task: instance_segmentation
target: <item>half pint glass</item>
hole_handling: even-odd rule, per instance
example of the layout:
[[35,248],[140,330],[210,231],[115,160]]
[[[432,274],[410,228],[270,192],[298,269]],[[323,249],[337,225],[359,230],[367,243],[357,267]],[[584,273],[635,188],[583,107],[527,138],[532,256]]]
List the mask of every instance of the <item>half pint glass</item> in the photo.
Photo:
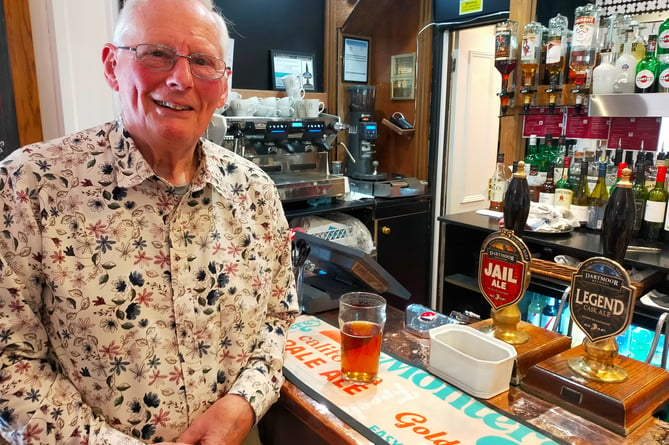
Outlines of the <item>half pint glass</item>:
[[384,298],[376,294],[364,292],[351,292],[341,296],[339,302],[339,314],[338,318],[341,337],[341,368],[343,379],[363,383],[373,382],[377,377],[380,353],[382,344],[382,333],[386,318],[386,302]]

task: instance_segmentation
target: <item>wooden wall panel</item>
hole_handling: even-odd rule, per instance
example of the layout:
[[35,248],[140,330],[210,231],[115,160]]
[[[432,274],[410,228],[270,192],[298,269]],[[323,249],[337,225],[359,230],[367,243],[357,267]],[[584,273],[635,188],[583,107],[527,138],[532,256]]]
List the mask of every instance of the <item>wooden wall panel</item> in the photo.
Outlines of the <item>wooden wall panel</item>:
[[[370,48],[369,85],[376,86],[376,111],[375,118],[379,125],[379,132],[376,144],[376,159],[380,162],[379,171],[400,174],[411,177],[427,180],[428,170],[429,106],[432,70],[432,30],[430,29],[421,34],[418,49],[416,43],[419,30],[431,21],[432,9],[432,0],[360,0],[352,12],[342,30],[343,34],[370,38]],[[391,72],[391,56],[418,52],[418,67],[414,100],[392,100],[390,78]],[[382,120],[390,118],[394,112],[401,112],[410,122],[415,124],[416,131],[408,135],[399,135],[389,128],[381,124]],[[339,82],[339,114],[345,115],[347,106],[346,87],[353,84]],[[341,34],[337,44],[341,45]],[[337,76],[341,80],[341,72]]]
[[20,144],[24,145],[34,142],[43,140],[39,96],[36,77],[29,4],[28,0],[3,0],[9,50],[9,56],[12,69],[12,75]]

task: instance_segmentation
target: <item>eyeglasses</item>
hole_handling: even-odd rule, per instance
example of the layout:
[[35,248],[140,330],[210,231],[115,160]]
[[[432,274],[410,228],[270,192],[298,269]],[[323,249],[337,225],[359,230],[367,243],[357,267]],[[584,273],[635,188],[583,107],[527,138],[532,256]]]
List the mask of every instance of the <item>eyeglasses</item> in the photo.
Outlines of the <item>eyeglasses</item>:
[[142,43],[133,47],[125,46],[118,46],[117,49],[129,50],[134,52],[135,60],[141,65],[147,68],[158,71],[169,71],[173,69],[176,64],[178,56],[188,59],[192,75],[203,79],[212,80],[219,79],[226,75],[230,75],[230,70],[222,59],[211,55],[197,53],[189,55],[178,54],[174,48],[158,44]]

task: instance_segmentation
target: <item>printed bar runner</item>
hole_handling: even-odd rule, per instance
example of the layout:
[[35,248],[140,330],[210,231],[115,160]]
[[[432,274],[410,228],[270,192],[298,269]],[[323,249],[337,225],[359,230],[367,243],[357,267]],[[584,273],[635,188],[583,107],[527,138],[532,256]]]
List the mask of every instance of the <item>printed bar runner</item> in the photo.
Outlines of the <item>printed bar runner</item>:
[[360,385],[343,380],[340,371],[339,329],[313,316],[301,315],[291,327],[288,335],[286,360],[284,368],[287,379],[315,399],[326,403],[333,413],[349,424],[371,441],[378,444],[405,445],[448,445],[465,444],[488,445],[544,445],[560,443],[534,428],[488,406],[422,369],[412,366],[383,353],[380,359],[379,380],[372,384]]

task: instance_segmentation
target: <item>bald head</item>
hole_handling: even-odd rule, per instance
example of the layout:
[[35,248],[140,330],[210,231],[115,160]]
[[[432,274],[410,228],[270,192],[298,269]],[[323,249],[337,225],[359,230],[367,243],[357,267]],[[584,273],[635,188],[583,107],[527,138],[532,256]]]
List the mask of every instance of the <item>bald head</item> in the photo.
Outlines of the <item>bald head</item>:
[[[118,46],[126,44],[123,39],[132,32],[133,28],[140,25],[134,21],[141,16],[138,12],[142,7],[153,8],[160,8],[164,0],[126,0],[123,7],[120,12],[113,36],[113,43]],[[221,54],[227,53],[228,31],[225,19],[220,12],[219,8],[215,6],[212,0],[181,0],[185,3],[191,2],[194,7],[202,7],[209,12],[212,21],[218,31],[219,37],[219,41],[214,43],[220,46]]]

